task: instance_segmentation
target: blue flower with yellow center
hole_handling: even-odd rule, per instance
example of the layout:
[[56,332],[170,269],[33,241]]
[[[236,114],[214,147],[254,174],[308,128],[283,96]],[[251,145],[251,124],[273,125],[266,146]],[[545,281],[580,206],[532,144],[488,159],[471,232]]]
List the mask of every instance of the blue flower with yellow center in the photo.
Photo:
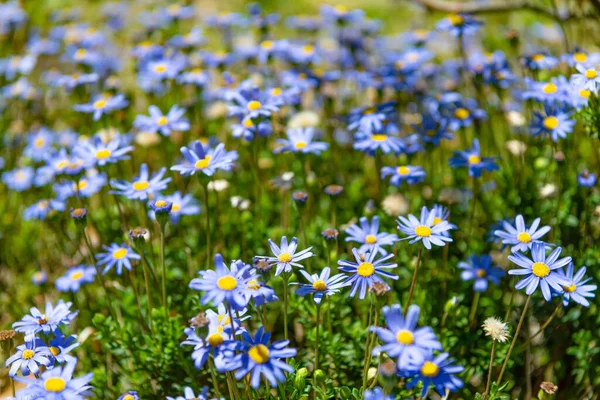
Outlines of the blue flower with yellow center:
[[270,248],[274,256],[267,257],[267,262],[271,265],[275,265],[276,269],[275,276],[279,275],[283,272],[292,272],[292,266],[300,268],[304,268],[299,262],[315,255],[311,251],[312,247],[302,250],[297,252],[298,239],[294,237],[289,244],[286,236],[282,236],[279,247],[270,239],[268,240]]
[[497,158],[489,157],[481,157],[479,139],[473,139],[472,148],[464,151],[455,151],[453,156],[449,161],[449,165],[455,168],[464,167],[468,167],[469,176],[476,178],[481,177],[483,171],[494,171],[499,169],[499,167],[494,160]]
[[63,292],[69,292],[67,291],[78,292],[82,284],[94,282],[97,271],[93,266],[80,265],[80,266],[73,267],[67,270],[65,274],[57,279],[55,283],[57,290]]
[[383,179],[387,177],[387,176],[391,176],[390,181],[391,184],[398,187],[405,181],[410,185],[413,185],[424,181],[426,174],[422,167],[418,166],[406,165],[402,165],[397,167],[383,167],[381,170],[381,178]]
[[374,216],[370,223],[366,216],[359,219],[360,227],[354,223],[344,231],[348,235],[345,239],[347,242],[351,241],[361,243],[361,246],[358,250],[359,254],[369,252],[376,248],[381,255],[386,255],[387,251],[381,246],[390,246],[399,240],[397,235],[384,232],[379,232],[380,221],[378,216]]
[[99,266],[105,265],[102,274],[106,274],[110,270],[116,265],[116,272],[118,276],[122,274],[123,267],[131,271],[132,267],[131,260],[141,260],[140,255],[136,254],[130,247],[124,244],[118,245],[113,243],[109,246],[103,245],[103,249],[107,252],[96,254],[96,258],[98,259],[97,264]]
[[321,303],[323,296],[330,296],[339,292],[342,287],[346,286],[346,283],[341,281],[347,280],[347,276],[344,274],[338,274],[330,277],[330,267],[324,267],[320,274],[310,274],[303,270],[298,271],[310,282],[309,284],[291,283],[292,284],[301,286],[294,292],[300,296],[305,296],[309,294],[314,294],[313,300],[317,305]]
[[110,192],[110,193],[124,196],[131,200],[140,200],[144,201],[161,191],[166,189],[167,185],[171,180],[171,178],[162,179],[166,172],[166,168],[162,168],[150,178],[148,168],[146,162],[140,165],[140,175],[134,178],[133,182],[129,182],[122,180],[111,180],[111,185],[116,189]]
[[384,263],[395,256],[390,253],[376,260],[375,257],[379,254],[379,250],[376,245],[369,253],[364,254],[360,254],[356,248],[352,249],[355,260],[355,262],[344,260],[338,260],[338,269],[344,272],[351,274],[344,282],[345,285],[353,285],[350,293],[350,297],[354,297],[359,290],[359,299],[364,299],[368,288],[372,287],[374,283],[379,282],[386,283],[381,277],[395,280],[399,279],[399,277],[384,270],[397,268],[397,264]]
[[462,380],[454,376],[464,371],[464,367],[460,366],[454,364],[454,360],[450,358],[448,353],[442,353],[435,356],[430,351],[425,358],[409,367],[405,370],[401,370],[398,375],[402,377],[411,377],[406,388],[412,389],[422,382],[423,388],[420,396],[424,398],[432,385],[440,396],[446,396],[446,390],[454,392],[463,387],[464,383]]
[[528,229],[521,214],[516,216],[514,226],[507,220],[501,221],[501,226],[503,230],[498,229],[494,231],[494,235],[502,241],[503,246],[507,245],[512,246],[511,249],[513,253],[519,251],[524,252],[531,248],[534,243],[545,243],[539,239],[551,230],[551,226],[545,226],[539,227],[541,219],[536,217]]
[[461,274],[461,279],[465,281],[474,280],[474,290],[480,292],[485,292],[488,286],[488,282],[492,282],[496,285],[500,284],[500,280],[505,274],[504,270],[491,264],[493,259],[488,255],[476,256],[478,255],[472,255],[467,261],[459,262],[458,264],[458,268],[463,270]]
[[550,301],[552,293],[551,288],[559,292],[563,291],[564,286],[569,287],[573,282],[555,271],[571,262],[571,257],[566,257],[558,259],[562,250],[559,246],[551,252],[550,255],[546,256],[546,247],[544,243],[533,243],[531,251],[532,260],[519,252],[507,257],[508,259],[517,265],[522,268],[509,270],[507,274],[512,275],[526,276],[514,286],[518,290],[525,288],[527,295],[532,295],[539,286],[546,301]]
[[403,315],[401,305],[394,305],[390,307],[386,305],[382,310],[387,324],[387,328],[374,326],[370,327],[370,331],[375,332],[384,344],[373,348],[373,355],[378,355],[381,353],[385,353],[391,358],[397,359],[397,365],[400,370],[409,367],[411,363],[418,362],[423,359],[430,350],[442,350],[442,346],[436,336],[431,327],[426,326],[417,328],[417,324],[420,311],[419,307],[415,305],[411,305],[408,310],[405,318]]
[[436,213],[428,210],[426,206],[421,209],[421,214],[419,219],[411,214],[407,217],[400,216],[398,221],[398,229],[408,236],[400,240],[410,240],[410,244],[422,241],[423,245],[429,250],[432,244],[438,246],[445,246],[446,242],[451,242],[452,240],[447,232],[453,227],[446,221],[440,221],[436,220]]
[[240,261],[235,261],[231,263],[231,270],[226,266],[220,253],[214,256],[215,270],[199,271],[200,278],[196,278],[191,281],[189,287],[192,289],[206,292],[201,299],[201,304],[207,305],[210,301],[216,306],[226,301],[230,305],[236,309],[242,310],[247,304],[249,299],[245,296],[249,279],[245,271],[251,267]]
[[251,386],[256,389],[260,386],[261,375],[265,377],[272,387],[276,387],[280,383],[286,382],[284,372],[292,373],[295,369],[280,359],[294,357],[297,353],[296,349],[288,348],[289,340],[281,340],[269,344],[271,334],[264,331],[264,327],[261,326],[253,337],[247,332],[242,333],[243,340],[241,343],[241,348],[242,352],[236,356],[232,362],[232,368],[235,369],[235,377],[239,380],[248,375],[250,380]]
[[572,262],[567,266],[566,272],[561,269],[556,270],[557,274],[571,282],[569,285],[563,285],[562,292],[554,292],[555,295],[562,295],[562,301],[565,308],[571,300],[578,304],[588,307],[591,305],[586,298],[591,298],[595,297],[595,293],[592,292],[598,289],[596,284],[589,284],[592,278],[584,278],[587,270],[585,266],[582,267],[574,274],[574,266]]

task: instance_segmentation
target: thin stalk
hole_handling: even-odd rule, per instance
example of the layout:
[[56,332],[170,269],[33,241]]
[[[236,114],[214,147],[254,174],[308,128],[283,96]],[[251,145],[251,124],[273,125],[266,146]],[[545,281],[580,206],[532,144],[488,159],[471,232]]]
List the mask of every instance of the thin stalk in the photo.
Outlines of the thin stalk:
[[211,253],[210,248],[211,250],[211,243],[210,220],[209,199],[208,184],[203,184],[204,194],[206,222],[206,269],[208,270],[210,266]]
[[562,304],[563,303],[559,302],[550,317],[542,324],[540,328],[534,335],[530,337],[526,343],[521,347],[517,350],[521,351],[525,349],[531,342],[534,338],[541,334],[544,330],[552,321],[556,316],[561,308]]
[[319,368],[319,339],[321,312],[321,304],[317,304],[316,309],[316,332],[315,353],[315,373]]
[[511,355],[513,349],[515,345],[525,317],[527,309],[529,305],[532,295],[529,295],[525,304],[512,341],[505,359],[496,384],[500,384],[505,370]]
[[366,389],[367,379],[368,367],[367,363],[369,352],[369,346],[370,336],[369,327],[372,325],[374,302],[373,296],[370,296],[371,301],[369,310],[367,328],[367,345],[365,351],[364,363],[363,370],[363,390]]
[[284,285],[283,291],[284,297],[283,301],[284,311],[283,315],[284,319],[284,336],[285,340],[288,340],[288,322],[287,318],[288,310],[288,283],[289,277],[288,275],[285,271],[282,275],[282,277]]
[[146,258],[144,254],[143,249],[140,249],[139,252],[141,256],[142,260],[142,267],[144,279],[146,295],[147,296],[148,316],[150,331],[153,332],[152,317],[152,304],[150,287],[150,283],[148,273],[148,266]]
[[468,326],[472,327],[474,323],[480,297],[480,292],[476,291],[474,296],[473,299],[469,315],[469,324]]
[[168,319],[168,312],[166,282],[166,270],[164,252],[164,247],[165,225],[163,222],[160,226],[160,257],[162,276],[162,298],[163,306],[165,310],[165,315]]
[[485,400],[489,392],[491,384],[492,371],[493,367],[493,363],[495,351],[495,343],[496,345],[495,339],[492,343],[492,346],[490,358],[488,370],[488,374],[486,388],[483,396],[484,400]]
[[139,315],[141,326],[143,331],[146,331],[148,328],[145,321],[142,309],[141,302],[138,289],[135,280],[135,275],[132,268],[129,272],[130,273],[130,277],[131,285],[133,289],[136,300],[136,303]]
[[216,393],[218,398],[222,398],[219,388],[218,382],[217,380],[217,376],[213,360],[209,356],[208,361],[210,370],[213,383],[213,387],[215,392]]
[[422,256],[422,247],[420,247],[418,253],[417,260],[410,287],[407,301],[405,304],[405,317],[409,306],[410,306],[413,295],[414,290],[416,283],[418,272],[418,271]]

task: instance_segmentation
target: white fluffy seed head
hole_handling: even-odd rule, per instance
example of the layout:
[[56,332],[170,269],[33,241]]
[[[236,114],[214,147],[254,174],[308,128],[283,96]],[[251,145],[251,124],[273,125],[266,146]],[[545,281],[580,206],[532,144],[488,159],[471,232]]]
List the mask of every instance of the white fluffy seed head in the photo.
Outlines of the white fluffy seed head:
[[509,332],[508,325],[500,319],[494,317],[490,317],[485,320],[482,326],[485,332],[486,336],[490,336],[493,340],[498,342],[503,343],[507,341],[509,337]]

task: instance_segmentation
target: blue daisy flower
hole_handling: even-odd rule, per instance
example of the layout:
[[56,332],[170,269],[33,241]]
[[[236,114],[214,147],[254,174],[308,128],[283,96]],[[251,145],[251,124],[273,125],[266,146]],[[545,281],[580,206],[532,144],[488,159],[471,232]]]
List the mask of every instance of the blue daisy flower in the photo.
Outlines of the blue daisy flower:
[[449,165],[455,168],[468,166],[469,176],[474,177],[481,177],[482,171],[491,171],[498,170],[499,166],[495,163],[495,158],[489,157],[481,157],[479,139],[473,139],[472,148],[467,150],[454,152],[454,157],[450,158]]
[[269,344],[271,334],[268,332],[264,332],[264,327],[261,326],[253,337],[247,332],[242,333],[243,340],[241,344],[242,353],[237,355],[232,363],[235,367],[235,377],[239,380],[249,374],[251,386],[255,389],[259,387],[261,375],[265,377],[272,387],[276,387],[280,383],[285,382],[285,378],[284,371],[291,373],[295,369],[280,359],[294,357],[297,353],[296,349],[288,348],[289,340],[281,340]]
[[171,171],[177,171],[185,176],[193,176],[196,172],[200,172],[208,176],[212,176],[218,170],[230,171],[237,157],[237,153],[233,152],[226,152],[222,143],[218,144],[214,150],[209,149],[205,149],[201,142],[197,139],[189,148],[184,146],[180,150],[185,159],[183,163],[171,167]]
[[136,391],[131,390],[126,393],[120,396],[119,396],[118,400],[140,400],[140,398],[137,391]]
[[586,169],[579,174],[578,174],[577,178],[578,182],[581,187],[592,187],[596,184],[597,178],[595,173],[591,173]]
[[165,116],[157,106],[152,105],[148,109],[150,116],[140,115],[136,116],[134,123],[134,127],[140,131],[153,132],[159,132],[164,136],[170,136],[172,131],[186,131],[190,129],[190,123],[184,116],[186,110],[175,105],[174,104]]
[[451,14],[447,17],[439,21],[436,26],[437,30],[442,31],[446,31],[456,37],[462,37],[470,35],[476,32],[483,23],[466,14],[460,13],[462,14]]
[[426,326],[417,328],[417,324],[420,311],[419,307],[415,305],[411,305],[408,309],[406,317],[403,316],[401,305],[394,305],[390,307],[386,306],[382,309],[388,328],[374,326],[370,327],[370,331],[375,332],[384,343],[378,346],[373,349],[373,355],[378,355],[381,353],[385,353],[391,358],[397,359],[397,365],[399,369],[404,369],[408,367],[413,363],[419,363],[425,358],[426,354],[432,350],[442,350],[442,346],[431,327]]
[[140,175],[134,178],[133,182],[129,182],[122,180],[111,180],[111,185],[117,190],[110,191],[110,193],[124,196],[131,200],[140,200],[144,201],[161,191],[166,189],[167,185],[171,180],[171,178],[162,179],[166,171],[166,168],[162,168],[150,178],[147,164],[143,163],[140,167]]
[[274,153],[288,152],[305,154],[310,153],[318,155],[323,151],[327,150],[329,144],[325,142],[312,141],[315,133],[314,128],[308,127],[309,128],[288,129],[286,132],[287,139],[277,139],[277,143],[281,146],[274,150]]
[[546,301],[550,301],[551,297],[551,288],[559,292],[563,290],[563,286],[569,286],[573,283],[562,275],[558,274],[555,270],[564,266],[571,262],[571,257],[566,257],[558,259],[562,250],[559,246],[553,250],[550,255],[546,256],[546,246],[542,243],[534,243],[531,250],[532,260],[521,253],[515,253],[507,258],[521,268],[507,271],[509,275],[524,275],[526,277],[518,282],[514,287],[518,290],[526,288],[526,295],[532,295],[539,286]]
[[566,139],[568,133],[572,132],[575,125],[576,121],[572,119],[572,112],[566,111],[562,108],[554,106],[545,105],[543,114],[535,111],[533,115],[533,120],[530,128],[532,136],[535,137],[542,135],[549,135],[555,143],[560,139]]
[[74,335],[65,336],[58,328],[53,331],[54,337],[48,345],[48,349],[52,355],[53,360],[60,364],[76,361],[76,357],[69,354],[71,351],[81,344],[75,340],[78,338]]
[[260,306],[266,303],[271,302],[275,302],[279,300],[275,293],[274,289],[269,286],[265,285],[261,280],[260,276],[255,268],[251,268],[246,270],[247,274],[246,278],[248,278],[246,290],[246,295],[248,300],[253,299],[256,306]]
[[478,255],[473,255],[466,261],[458,262],[458,268],[463,270],[461,273],[461,279],[465,281],[474,280],[474,290],[480,292],[486,292],[489,282],[499,285],[501,279],[505,274],[504,270],[491,264],[493,259],[488,255],[476,256]]
[[[189,215],[196,215],[200,213],[200,207],[196,199],[190,194],[183,195],[178,191],[170,195],[163,196],[159,194],[156,199],[158,201],[165,201],[171,203],[170,218],[172,224],[177,224],[182,216]],[[151,218],[155,219],[154,211],[150,210],[148,213]]]
[[123,243],[120,245],[113,243],[109,246],[103,245],[103,249],[107,252],[96,254],[96,258],[98,259],[97,264],[99,266],[105,265],[102,274],[106,274],[110,270],[116,265],[116,274],[121,276],[123,267],[131,271],[132,267],[131,260],[139,260],[141,259],[140,255],[136,254],[131,248]]
[[376,132],[381,132],[384,125],[384,121],[391,119],[391,118],[395,111],[394,107],[396,103],[392,102],[359,108],[352,110],[347,117],[349,123],[348,130],[362,132],[365,136]]
[[42,331],[46,334],[49,334],[61,325],[68,325],[73,318],[77,315],[77,312],[70,312],[71,302],[65,303],[61,300],[59,300],[55,307],[48,301],[43,314],[37,307],[32,307],[30,310],[30,315],[26,315],[19,321],[13,323],[12,328],[17,332],[22,332],[28,335],[32,335]]
[[376,247],[381,255],[386,255],[387,251],[381,246],[390,246],[399,240],[396,234],[392,234],[385,232],[379,232],[380,221],[378,216],[374,216],[371,223],[368,221],[367,217],[361,217],[359,221],[360,227],[354,223],[344,231],[348,235],[344,240],[348,242],[351,241],[361,243],[361,247],[357,250],[361,254],[372,251]]
[[2,181],[9,189],[14,190],[20,192],[28,189],[32,186],[35,173],[34,169],[31,167],[23,167],[10,171],[6,171],[2,173]]
[[23,217],[26,220],[31,220],[35,219],[40,220],[45,220],[47,216],[57,211],[64,211],[66,207],[65,203],[61,200],[57,199],[45,199],[37,202],[24,210]]
[[93,377],[92,372],[78,378],[72,378],[76,364],[76,360],[63,366],[59,366],[42,373],[40,379],[32,380],[18,377],[14,378],[28,386],[19,392],[24,396],[32,396],[32,398],[44,398],[45,400],[80,399],[84,397],[91,396],[91,391],[92,387],[89,384]]
[[426,174],[422,167],[418,166],[407,165],[403,165],[398,167],[383,167],[381,170],[381,178],[383,179],[388,176],[391,176],[390,183],[395,186],[400,187],[403,181],[406,181],[409,185],[413,185],[424,181]]
[[541,219],[537,217],[527,229],[522,215],[516,215],[514,228],[510,221],[504,220],[500,223],[504,230],[495,230],[494,235],[498,238],[502,239],[503,246],[508,245],[512,246],[511,251],[515,252],[519,251],[524,252],[528,249],[530,249],[534,243],[545,243],[539,239],[551,230],[551,226],[545,226],[539,227]]
[[205,293],[200,302],[205,305],[212,301],[215,306],[225,301],[236,309],[242,309],[248,304],[248,298],[244,295],[249,281],[246,270],[251,267],[240,261],[235,261],[231,263],[231,269],[228,268],[223,261],[221,254],[216,254],[214,258],[216,271],[208,270],[199,272],[200,278],[196,278],[191,281],[189,287],[195,290],[204,291]]
[[395,397],[392,394],[386,395],[382,388],[378,387],[374,387],[373,389],[369,389],[365,390],[363,394],[364,400],[394,400]]
[[464,372],[464,367],[460,366],[454,364],[454,360],[450,358],[448,353],[442,353],[436,356],[435,357],[431,351],[421,362],[410,367],[409,371],[400,371],[399,376],[408,376],[411,378],[407,385],[407,389],[412,389],[420,383],[424,385],[420,396],[424,398],[432,385],[441,397],[446,395],[446,389],[455,392],[464,386],[463,381],[453,375]]
[[40,375],[40,364],[47,367],[52,364],[50,350],[44,345],[42,341],[34,336],[25,336],[25,344],[16,347],[16,353],[6,360],[5,367],[10,369],[8,374],[12,377],[16,376],[19,369],[20,369],[23,376],[29,376],[30,373],[36,376]]
[[74,149],[74,153],[80,157],[87,160],[93,160],[94,164],[102,167],[108,163],[116,163],[117,161],[129,159],[129,158],[126,154],[134,150],[134,146],[126,146],[126,141],[117,133],[109,142],[105,143],[100,136],[96,135],[91,139],[79,145]]
[[557,274],[570,282],[570,285],[563,285],[561,292],[555,292],[559,295],[562,295],[562,301],[564,306],[567,307],[571,299],[576,303],[589,308],[590,304],[586,298],[591,298],[595,297],[595,293],[593,291],[597,290],[597,285],[589,284],[592,278],[585,278],[586,270],[585,266],[582,267],[574,274],[574,266],[572,262],[567,267],[566,272],[561,269],[556,270]]
[[578,88],[587,90],[595,92],[600,84],[600,75],[595,67],[587,67],[581,64],[577,64],[576,69],[579,73],[571,75],[571,83]]
[[357,134],[356,140],[353,146],[355,149],[363,152],[373,157],[379,149],[384,154],[394,153],[399,154],[405,149],[405,145],[402,139],[398,137],[390,135],[378,133],[365,136]]
[[312,246],[296,253],[298,241],[294,236],[288,245],[287,236],[283,236],[280,242],[280,246],[278,246],[270,239],[268,240],[270,248],[274,256],[266,257],[267,262],[272,266],[276,266],[275,276],[277,276],[284,272],[288,273],[292,271],[292,266],[303,268],[303,267],[299,262],[315,255],[311,252]]
[[400,240],[410,240],[410,244],[414,243],[421,240],[426,249],[431,249],[431,244],[438,246],[445,246],[446,242],[451,242],[452,240],[449,236],[448,231],[453,227],[446,221],[435,223],[436,213],[428,210],[426,206],[421,209],[421,214],[418,220],[412,213],[407,218],[399,215],[398,225],[398,229],[408,236]]
[[350,293],[350,297],[354,297],[360,288],[359,297],[362,301],[365,297],[368,288],[371,288],[375,282],[385,282],[382,277],[396,280],[400,277],[383,270],[396,268],[398,264],[386,264],[385,262],[395,256],[390,253],[376,260],[375,259],[379,252],[377,246],[368,253],[360,254],[356,248],[351,249],[355,259],[355,262],[344,260],[338,260],[338,269],[344,272],[352,274],[344,282],[345,285],[353,285]]
[[107,114],[112,111],[124,108],[129,104],[124,95],[120,94],[107,96],[103,94],[94,97],[90,103],[86,104],[75,105],[73,110],[85,113],[93,113],[93,120],[96,121],[100,119],[102,115]]
[[83,283],[89,283],[94,282],[97,271],[93,266],[80,265],[69,269],[65,274],[57,279],[55,283],[57,290],[63,292],[77,292]]
[[319,305],[325,295],[330,296],[339,292],[342,287],[346,286],[346,283],[341,281],[347,280],[347,276],[343,274],[338,274],[330,277],[330,267],[324,267],[320,274],[310,274],[303,270],[298,271],[311,283],[309,284],[303,284],[295,282],[290,284],[301,286],[294,292],[299,296],[305,296],[309,294],[314,294],[313,299],[316,304]]

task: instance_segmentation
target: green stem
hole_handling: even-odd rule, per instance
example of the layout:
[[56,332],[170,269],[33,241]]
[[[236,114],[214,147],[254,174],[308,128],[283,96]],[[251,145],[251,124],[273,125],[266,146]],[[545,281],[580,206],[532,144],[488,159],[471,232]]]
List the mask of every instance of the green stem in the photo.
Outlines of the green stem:
[[534,335],[530,337],[526,343],[521,347],[517,350],[521,351],[525,349],[531,342],[534,338],[541,334],[547,326],[551,323],[558,313],[561,308],[562,304],[563,303],[559,302],[550,317],[542,324],[540,328]]
[[497,384],[500,384],[511,354],[513,349],[515,345],[525,317],[527,309],[529,305],[532,295],[529,295],[527,299],[525,304],[512,341],[506,356],[501,370],[499,376],[497,380]]
[[484,400],[485,400],[489,392],[491,384],[492,371],[493,367],[493,363],[495,351],[495,343],[496,345],[495,339],[492,343],[492,347],[491,352],[489,364],[487,381],[486,386],[485,392],[483,396]]
[[165,256],[164,258],[165,224],[163,222],[160,226],[160,257],[162,276],[162,298],[163,306],[165,310],[165,315],[168,319],[169,312],[168,314],[166,281],[167,280],[166,275]]
[[284,320],[284,336],[285,340],[288,340],[288,322],[287,318],[288,310],[288,282],[289,278],[288,273],[284,272],[282,275],[283,283],[284,283],[283,294],[284,295],[283,302],[284,310],[283,314]]
[[152,304],[150,287],[150,283],[148,273],[148,269],[149,269],[148,265],[143,249],[140,249],[139,252],[141,256],[142,260],[142,267],[144,279],[146,295],[147,296],[148,316],[150,331],[153,332],[152,315]]
[[216,393],[218,398],[222,398],[219,388],[218,382],[217,380],[217,376],[213,360],[209,357],[208,361],[212,379],[213,383],[213,387],[215,392]]
[[468,326],[472,327],[475,321],[475,318],[478,306],[480,296],[480,292],[476,291],[474,296],[473,299],[469,315],[469,324]]
[[409,292],[408,298],[404,308],[405,310],[405,317],[411,302],[416,282],[419,268],[422,256],[422,247],[420,247],[418,253],[417,260],[410,287]]
[[211,252],[211,240],[210,221],[209,198],[208,185],[207,183],[203,185],[204,193],[205,207],[206,229],[206,269],[208,270],[210,266]]

